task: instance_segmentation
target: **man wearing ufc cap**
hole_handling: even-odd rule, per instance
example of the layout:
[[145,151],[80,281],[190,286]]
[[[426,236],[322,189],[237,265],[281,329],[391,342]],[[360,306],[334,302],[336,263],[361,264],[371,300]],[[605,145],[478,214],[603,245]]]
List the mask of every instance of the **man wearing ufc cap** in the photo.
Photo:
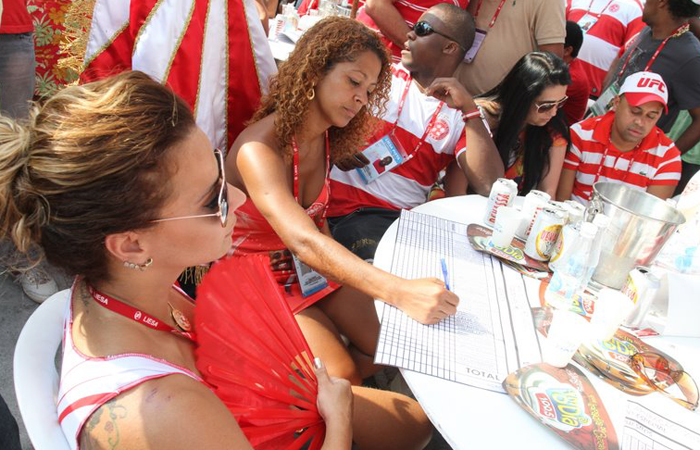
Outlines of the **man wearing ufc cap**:
[[619,182],[636,189],[643,190],[664,200],[672,195],[680,177],[681,168],[680,151],[656,124],[667,108],[668,88],[660,75],[652,72],[638,72],[627,77],[613,103],[613,109],[604,115],[587,119],[572,126],[570,130],[572,143],[565,160],[557,194],[557,200],[574,199],[586,205],[591,196],[593,185],[599,181]]

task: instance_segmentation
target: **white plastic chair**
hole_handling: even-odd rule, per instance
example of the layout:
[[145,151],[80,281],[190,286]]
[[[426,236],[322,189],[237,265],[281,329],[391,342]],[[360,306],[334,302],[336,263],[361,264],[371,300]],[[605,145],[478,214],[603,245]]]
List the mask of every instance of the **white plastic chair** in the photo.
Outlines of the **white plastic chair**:
[[63,292],[49,298],[35,310],[22,329],[15,348],[14,359],[14,384],[19,407],[23,421],[31,441],[36,450],[71,450],[59,424],[56,403],[58,391],[58,374],[55,364],[55,357],[62,340],[64,312],[70,297]]

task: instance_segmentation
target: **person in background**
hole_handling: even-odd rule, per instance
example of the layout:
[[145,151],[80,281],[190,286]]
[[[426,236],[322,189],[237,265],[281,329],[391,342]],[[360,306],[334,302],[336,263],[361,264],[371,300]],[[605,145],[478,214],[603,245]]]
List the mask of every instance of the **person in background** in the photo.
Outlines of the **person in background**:
[[504,77],[521,57],[533,51],[551,52],[562,58],[565,38],[565,5],[563,0],[475,0],[470,3],[468,10],[475,18],[477,31],[474,43],[467,55],[467,60],[476,51],[472,62],[462,62],[455,75],[471,95],[480,95],[490,90],[502,81]]
[[[408,34],[415,26],[423,12],[435,5],[443,3],[452,4],[464,9],[468,6],[470,0],[417,0],[407,1],[385,0],[367,0],[364,6],[358,10],[357,20],[380,32],[382,39],[391,53],[393,62],[399,62],[401,58],[401,52],[404,48]],[[465,47],[464,51],[469,50]]]
[[[556,193],[562,166],[569,142],[569,133],[564,114],[560,110],[567,101],[566,90],[571,81],[567,67],[562,59],[549,52],[532,52],[521,58],[498,86],[476,99],[482,108],[493,134],[493,138],[505,168],[505,177],[514,180],[518,185],[518,195],[525,195],[532,189],[545,191],[553,197]],[[451,167],[446,175],[445,183],[447,192],[465,192],[466,180]]]
[[329,209],[329,222],[334,238],[362,259],[372,260],[379,241],[388,227],[400,214],[401,209],[408,209],[425,203],[431,187],[442,170],[453,161],[457,161],[457,168],[477,192],[487,196],[494,181],[503,174],[503,166],[472,97],[457,80],[451,77],[474,38],[474,21],[465,10],[450,4],[437,4],[424,13],[408,36],[402,56],[402,62],[393,66],[389,101],[384,111],[376,115],[381,124],[367,143],[368,148],[391,135],[407,153],[407,160],[368,184],[355,169],[370,163],[364,155],[358,154],[337,162],[331,173],[331,203]]
[[584,36],[579,58],[580,63],[590,83],[590,96],[596,97],[600,95],[606,74],[621,49],[645,27],[642,18],[642,2],[635,0],[567,0],[566,19],[577,23],[583,31]]
[[[28,116],[30,104],[34,93],[35,79],[35,57],[32,20],[28,12],[26,0],[3,0],[2,22],[0,26],[0,114],[14,119],[23,119]],[[21,285],[24,292],[31,300],[40,303],[58,290],[58,285],[49,272],[47,264],[34,265],[19,254],[10,242],[0,242],[0,265],[21,268],[21,270],[11,272]]]
[[638,72],[627,77],[613,103],[613,109],[601,117],[590,118],[571,126],[571,148],[567,154],[556,198],[561,201],[571,199],[586,204],[591,197],[593,185],[599,181],[610,181],[622,183],[635,189],[643,190],[662,199],[669,198],[673,193],[680,177],[681,168],[680,153],[677,147],[656,125],[667,106],[668,90],[664,81],[658,74],[651,72]]
[[624,52],[612,65],[604,84],[615,93],[629,75],[641,71],[651,71],[660,75],[668,88],[668,99],[667,110],[659,120],[657,126],[666,133],[670,130],[680,110],[688,110],[692,122],[674,143],[683,154],[700,141],[700,41],[689,31],[689,20],[700,15],[700,0],[649,0],[644,5],[642,19],[647,25],[627,47]]
[[571,21],[567,21],[566,26],[567,34],[564,49],[564,60],[568,65],[572,83],[568,86],[566,94],[568,98],[567,102],[562,108],[567,119],[568,124],[571,125],[583,119],[585,112],[586,112],[590,89],[589,82],[581,60],[577,58],[580,49],[583,42],[583,34],[579,25]]
[[[262,254],[271,257],[264,283],[272,283],[284,296],[314,354],[323,360],[331,375],[346,378],[356,385],[379,370],[373,359],[379,335],[379,323],[374,303],[375,298],[396,306],[423,323],[434,323],[456,312],[458,298],[446,289],[444,282],[434,278],[406,280],[374,267],[353,255],[331,237],[326,220],[330,194],[328,175],[332,162],[355,152],[372,128],[370,110],[381,107],[388,93],[390,78],[389,56],[377,33],[350,18],[330,17],[322,20],[305,32],[271,84],[270,94],[263,98],[261,107],[231,148],[226,161],[227,176],[230,183],[248,194],[248,200],[237,210],[238,223],[232,235],[231,255],[241,266]],[[404,410],[394,412],[391,417],[403,417],[407,426],[400,436],[384,434],[385,448],[413,448],[423,445],[430,432],[429,422],[416,403]],[[235,269],[228,273],[235,278]]]

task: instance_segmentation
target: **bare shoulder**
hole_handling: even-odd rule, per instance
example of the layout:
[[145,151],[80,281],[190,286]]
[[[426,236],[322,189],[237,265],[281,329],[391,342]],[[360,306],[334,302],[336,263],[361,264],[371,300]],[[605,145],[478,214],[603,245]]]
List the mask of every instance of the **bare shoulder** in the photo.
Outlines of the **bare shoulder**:
[[80,448],[85,450],[100,449],[128,449],[133,450],[166,448],[171,449],[222,449],[226,448],[245,449],[251,448],[232,415],[221,401],[202,383],[187,376],[177,374],[145,382],[136,387],[125,392],[98,408],[88,419],[82,429],[80,440]]
[[227,180],[242,190],[244,186],[242,173],[249,167],[265,167],[267,171],[274,170],[276,165],[280,171],[284,168],[284,160],[278,150],[279,145],[275,134],[273,114],[262,119],[243,130],[231,147],[226,159]]

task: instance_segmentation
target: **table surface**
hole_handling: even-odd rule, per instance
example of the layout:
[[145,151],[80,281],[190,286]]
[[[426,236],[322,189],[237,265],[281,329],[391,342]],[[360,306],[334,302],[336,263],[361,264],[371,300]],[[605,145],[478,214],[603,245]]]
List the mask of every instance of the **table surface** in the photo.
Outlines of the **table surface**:
[[[480,389],[401,368],[402,374],[413,393],[437,429],[454,449],[493,448],[497,449],[522,447],[555,449],[572,447],[521,408],[507,395]],[[462,223],[482,223],[487,198],[475,195],[438,199],[416,207],[414,211]],[[581,368],[582,372],[587,375],[603,400],[617,431],[618,439],[622,439],[621,424],[626,408],[626,399],[634,399],[643,402],[648,399],[656,404],[668,402],[670,407],[680,407],[658,393],[642,397],[634,397],[621,392]],[[658,336],[643,339],[648,343],[676,358],[696,380],[700,380],[700,339]],[[374,265],[383,269],[390,270],[397,230],[397,220],[391,226],[380,241],[375,256]],[[522,203],[523,198],[519,197],[516,201],[516,207]]]

